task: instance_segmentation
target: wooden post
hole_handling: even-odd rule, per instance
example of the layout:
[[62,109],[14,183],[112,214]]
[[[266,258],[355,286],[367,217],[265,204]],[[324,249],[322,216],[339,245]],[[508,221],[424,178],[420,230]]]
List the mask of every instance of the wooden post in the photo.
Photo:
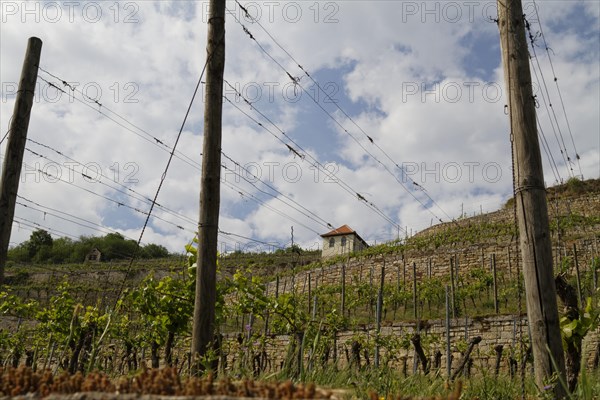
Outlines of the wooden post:
[[497,277],[497,271],[496,264],[495,253],[492,253],[491,258],[491,266],[493,277],[493,282],[494,304],[494,309],[496,314],[499,314],[498,292]]
[[385,258],[384,260],[384,264],[381,268],[380,286],[379,289],[377,303],[376,328],[376,344],[374,361],[375,365],[375,368],[379,368],[379,338],[381,327],[383,304],[384,289],[385,273]]
[[454,267],[455,275],[458,282],[459,270],[459,261],[458,254],[454,254]]
[[346,278],[346,266],[342,264],[341,289],[341,309],[342,317],[345,317],[345,312],[346,304],[345,306]]
[[431,256],[428,261],[428,278],[431,278],[432,276],[432,261]]
[[583,310],[585,306],[583,300],[582,289],[581,284],[580,271],[579,267],[578,258],[577,247],[575,243],[573,245],[574,259],[576,274],[576,279],[578,296],[579,306],[580,310]]
[[591,263],[592,269],[593,287],[594,293],[597,289],[597,267],[595,260],[596,260],[592,255]]
[[485,267],[485,256],[483,247],[481,247],[481,264],[483,270]]
[[[535,376],[538,387],[543,387],[557,372],[565,382],[565,364],[560,332],[556,290],[553,273],[553,263],[546,194],[536,123],[535,103],[529,67],[529,55],[521,0],[498,0],[497,5],[504,74],[508,96],[508,108],[510,117],[512,148],[515,162],[513,166],[515,187],[514,188],[526,293],[527,314],[531,331],[531,340],[534,359]],[[558,382],[554,387],[554,397],[565,398],[566,392],[562,385]]]
[[296,283],[295,279],[296,275],[295,274],[291,276],[291,280],[290,289],[292,293],[292,294],[295,298],[296,292]]
[[373,300],[374,300],[372,296],[373,280],[373,267],[371,267],[369,271],[369,322],[370,324],[372,320],[370,318],[374,317],[373,316]]
[[28,127],[32,109],[42,45],[42,41],[36,37],[30,37],[28,43],[21,73],[12,119],[10,125],[0,184],[0,285],[4,279],[4,273],[12,226],[23,158],[27,136]]
[[[265,338],[266,338],[269,332],[269,322],[270,313],[268,308],[265,313],[264,322],[264,334]],[[268,299],[269,292],[268,288],[269,290],[268,284],[265,288],[264,294]]]
[[[219,219],[222,119],[223,74],[225,59],[225,0],[210,0],[209,9],[207,48],[206,87],[204,118],[204,134],[198,236],[198,261],[192,339],[192,357],[204,357],[211,348],[214,337],[215,323],[217,240]],[[198,359],[194,359],[195,373],[199,372],[200,365]]]
[[451,377],[452,355],[451,351],[450,328],[451,328],[450,323],[450,297],[449,288],[447,284],[445,287],[445,294],[446,316],[445,324],[446,326],[446,337],[447,367],[447,375],[449,379]]
[[417,294],[417,285],[416,268],[416,264],[417,263],[413,262],[413,293],[414,313],[414,318],[417,319],[418,315]]
[[312,297],[312,288],[311,279],[312,277],[310,272],[309,271],[307,275],[308,283],[308,297],[307,295],[308,302],[307,300],[308,306],[308,313],[310,316],[311,312],[311,301],[310,301]]
[[[396,265],[396,269],[397,273],[396,278],[396,292],[398,293],[400,290],[400,266],[398,265]],[[393,317],[395,321],[396,318],[396,313],[399,305],[397,299],[397,295],[395,295],[394,298],[394,313]]]
[[451,291],[450,294],[452,318],[456,318],[455,296],[455,291],[454,270],[454,258],[450,256],[450,273],[451,283],[450,287]]

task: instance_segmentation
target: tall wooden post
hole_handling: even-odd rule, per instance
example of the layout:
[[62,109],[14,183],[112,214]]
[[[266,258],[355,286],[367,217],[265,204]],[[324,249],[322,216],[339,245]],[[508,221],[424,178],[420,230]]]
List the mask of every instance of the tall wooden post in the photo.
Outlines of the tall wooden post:
[[4,272],[13,220],[23,158],[37,78],[42,45],[42,41],[36,37],[30,37],[28,43],[20,78],[12,119],[9,129],[9,134],[0,184],[0,285],[4,279]]
[[[530,328],[536,381],[539,387],[543,387],[555,373],[560,374],[565,382],[565,365],[560,332],[555,284],[553,274],[553,263],[546,194],[536,125],[535,100],[533,96],[525,29],[521,0],[498,0],[498,22],[500,33],[503,65],[507,91],[514,159],[515,197],[519,230],[520,249],[522,255],[528,319]],[[554,390],[555,398],[563,398],[566,394],[562,384],[556,383]]]
[[198,249],[197,272],[192,340],[192,356],[196,358],[194,365],[199,367],[198,358],[206,355],[214,339],[215,323],[217,243],[219,217],[221,152],[223,76],[225,56],[225,0],[210,0],[209,7],[206,82],[203,155],[202,166],[198,236]]

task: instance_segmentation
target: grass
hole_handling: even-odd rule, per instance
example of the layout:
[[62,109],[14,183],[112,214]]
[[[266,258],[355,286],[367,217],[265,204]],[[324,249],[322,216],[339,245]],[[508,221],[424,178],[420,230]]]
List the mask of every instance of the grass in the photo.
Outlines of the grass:
[[[370,399],[373,394],[377,394],[377,398],[396,398],[397,396],[432,397],[446,398],[455,388],[457,382],[449,382],[443,373],[434,370],[428,376],[420,374],[407,376],[403,376],[399,370],[387,368],[378,368],[366,367],[359,369],[348,368],[338,369],[332,366],[325,369],[316,371],[307,375],[307,379],[321,387],[334,388],[344,388],[346,393],[345,399]],[[522,398],[523,392],[527,398],[542,398],[542,394],[538,390],[531,374],[527,373],[523,382],[520,376],[511,377],[503,374],[497,376],[481,371],[479,375],[469,378],[460,378],[462,393],[461,399],[496,400],[513,400]],[[586,374],[576,393],[572,395],[571,399],[593,400],[600,397],[600,375]],[[279,374],[267,376],[270,379],[286,380],[286,376]]]

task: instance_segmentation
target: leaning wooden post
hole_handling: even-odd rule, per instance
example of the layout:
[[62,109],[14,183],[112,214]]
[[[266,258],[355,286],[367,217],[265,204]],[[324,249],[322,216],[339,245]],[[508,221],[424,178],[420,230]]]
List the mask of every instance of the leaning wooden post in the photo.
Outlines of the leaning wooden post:
[[[514,165],[514,189],[526,294],[527,312],[531,336],[536,382],[539,387],[543,387],[557,372],[564,383],[565,380],[565,364],[560,331],[556,290],[553,273],[553,262],[546,193],[536,122],[535,99],[533,94],[529,62],[529,55],[521,0],[498,0],[497,5],[503,64],[507,91]],[[566,391],[561,384],[554,384],[554,397],[563,399],[566,395]]]
[[28,43],[21,73],[18,90],[16,97],[12,119],[10,124],[6,150],[0,183],[0,286],[3,282],[5,267],[10,239],[21,170],[31,112],[33,104],[35,88],[37,80],[42,45],[42,41],[36,37],[30,37]]

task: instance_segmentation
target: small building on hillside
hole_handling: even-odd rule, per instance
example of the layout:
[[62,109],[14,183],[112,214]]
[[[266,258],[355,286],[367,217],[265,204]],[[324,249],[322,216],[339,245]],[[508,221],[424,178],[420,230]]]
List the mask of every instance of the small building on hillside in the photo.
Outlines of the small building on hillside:
[[85,262],[100,262],[101,260],[101,253],[98,248],[94,248],[86,255]]
[[339,255],[357,252],[369,247],[367,243],[352,229],[348,225],[344,225],[320,236],[323,238],[322,258],[328,258]]

